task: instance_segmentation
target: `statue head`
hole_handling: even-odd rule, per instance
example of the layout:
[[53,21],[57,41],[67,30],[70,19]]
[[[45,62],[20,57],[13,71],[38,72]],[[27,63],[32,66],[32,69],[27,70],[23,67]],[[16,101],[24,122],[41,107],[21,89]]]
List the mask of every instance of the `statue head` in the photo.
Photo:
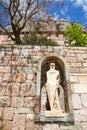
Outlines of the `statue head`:
[[50,63],[50,69],[55,69],[55,63]]

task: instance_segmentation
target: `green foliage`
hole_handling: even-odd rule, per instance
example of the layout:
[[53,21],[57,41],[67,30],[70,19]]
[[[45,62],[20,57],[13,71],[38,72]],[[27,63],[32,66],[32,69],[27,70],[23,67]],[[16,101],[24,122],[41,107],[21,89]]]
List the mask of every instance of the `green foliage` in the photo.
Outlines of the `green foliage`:
[[65,34],[66,38],[69,43],[70,46],[86,46],[87,44],[87,32],[85,35],[82,30],[83,30],[83,26],[77,23],[75,23],[71,26],[67,26]]
[[43,45],[56,46],[58,45],[58,43],[50,39],[46,39],[48,38],[44,36],[38,36],[34,33],[26,35],[23,37],[23,44],[26,45]]

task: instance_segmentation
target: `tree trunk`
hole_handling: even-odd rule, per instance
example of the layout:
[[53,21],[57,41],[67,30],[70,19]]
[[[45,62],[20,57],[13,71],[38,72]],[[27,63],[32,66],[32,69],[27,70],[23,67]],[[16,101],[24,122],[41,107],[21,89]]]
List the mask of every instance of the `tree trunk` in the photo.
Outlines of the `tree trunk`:
[[20,31],[17,26],[16,26],[12,23],[11,23],[13,31],[13,32],[15,39],[16,44],[19,45],[22,43],[21,40],[20,35]]
[[21,40],[20,36],[20,32],[17,31],[15,34],[15,40],[17,45],[20,45],[22,43]]

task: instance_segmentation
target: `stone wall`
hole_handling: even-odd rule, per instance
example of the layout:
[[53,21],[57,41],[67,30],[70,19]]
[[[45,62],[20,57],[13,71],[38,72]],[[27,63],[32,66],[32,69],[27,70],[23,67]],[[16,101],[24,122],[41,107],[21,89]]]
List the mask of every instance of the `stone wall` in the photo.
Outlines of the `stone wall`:
[[[87,48],[82,47],[76,48],[78,47],[64,47],[34,46],[6,46],[6,45],[0,47],[0,125],[4,128],[0,129],[1,130],[76,130],[78,129],[87,130]],[[37,123],[37,125],[34,121],[35,115],[35,98],[36,92],[37,72],[38,62],[44,57],[49,55],[52,54],[61,55],[66,61],[69,65],[70,67],[70,71],[69,75],[71,83],[72,101],[74,113],[75,125],[73,126],[62,126],[64,125],[59,126],[57,122],[57,124],[53,123]]]

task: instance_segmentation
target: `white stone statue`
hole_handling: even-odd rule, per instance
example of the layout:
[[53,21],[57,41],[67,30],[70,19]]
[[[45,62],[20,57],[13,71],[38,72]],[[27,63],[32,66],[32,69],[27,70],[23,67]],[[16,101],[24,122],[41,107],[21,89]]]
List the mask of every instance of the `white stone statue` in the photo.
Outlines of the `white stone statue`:
[[58,89],[60,85],[59,86],[60,81],[60,77],[59,72],[58,70],[55,70],[55,63],[50,63],[50,70],[47,71],[46,74],[47,77],[46,88],[47,93],[50,106],[51,111],[57,111],[62,112],[61,108],[60,107],[58,95]]

